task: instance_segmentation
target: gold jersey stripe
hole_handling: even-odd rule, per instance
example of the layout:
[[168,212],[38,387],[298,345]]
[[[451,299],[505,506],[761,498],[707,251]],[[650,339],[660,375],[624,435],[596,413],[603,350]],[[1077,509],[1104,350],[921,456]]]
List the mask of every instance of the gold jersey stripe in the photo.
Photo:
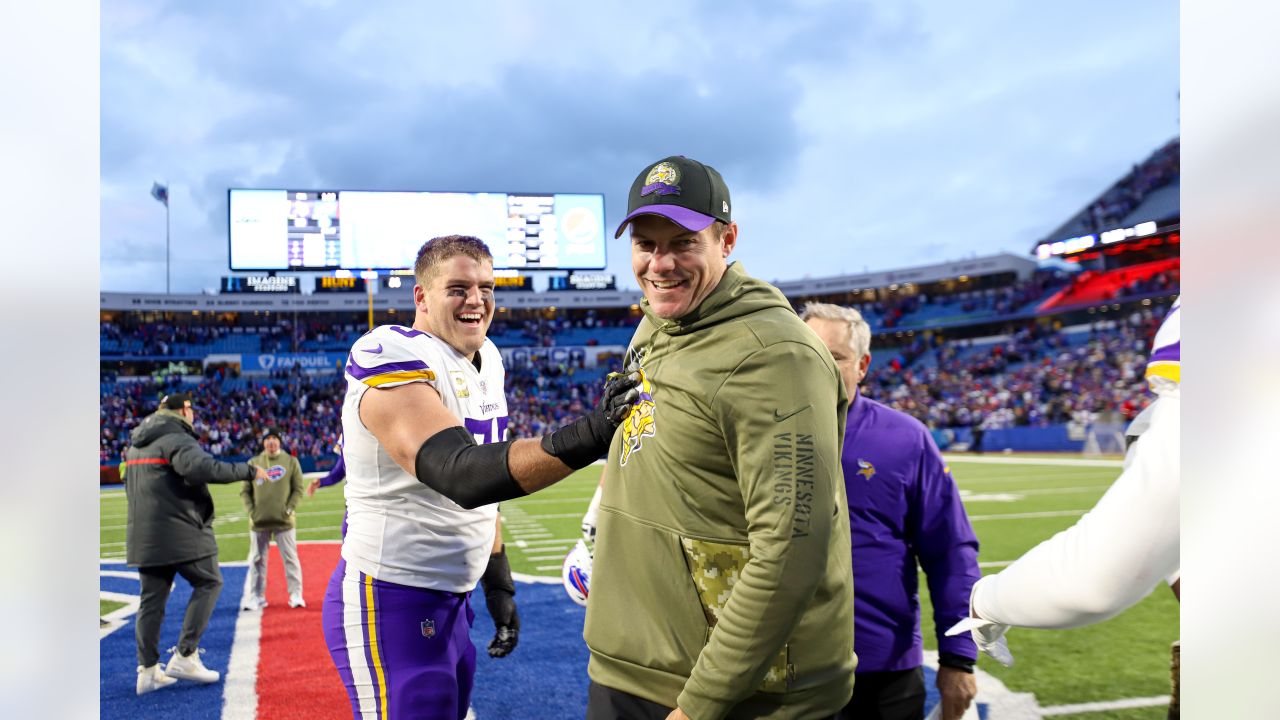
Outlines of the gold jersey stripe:
[[406,371],[389,373],[370,377],[363,380],[365,384],[374,387],[393,382],[402,382],[418,380],[423,380],[432,381],[436,379],[436,373],[432,370],[420,370],[418,371]]

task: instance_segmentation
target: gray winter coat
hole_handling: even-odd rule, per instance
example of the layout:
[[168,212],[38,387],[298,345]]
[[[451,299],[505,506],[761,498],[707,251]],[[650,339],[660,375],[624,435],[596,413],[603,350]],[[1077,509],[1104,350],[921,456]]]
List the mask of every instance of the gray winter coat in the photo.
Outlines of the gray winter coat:
[[132,433],[128,454],[126,560],[130,567],[145,567],[183,563],[217,554],[217,547],[213,530],[214,506],[207,483],[225,484],[252,479],[256,471],[246,463],[233,463],[216,460],[199,446],[194,431],[182,416],[173,411],[162,409],[142,420]]

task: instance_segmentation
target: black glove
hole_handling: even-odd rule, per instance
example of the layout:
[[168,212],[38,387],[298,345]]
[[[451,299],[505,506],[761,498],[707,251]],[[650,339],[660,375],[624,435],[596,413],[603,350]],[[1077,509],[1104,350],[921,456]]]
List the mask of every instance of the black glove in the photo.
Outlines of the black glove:
[[495,637],[487,647],[490,657],[503,658],[514,650],[518,642],[520,622],[514,598],[515,588],[504,547],[502,551],[491,555],[485,571],[481,578],[481,584],[485,593],[486,605],[495,625]]
[[639,397],[640,376],[638,370],[625,373],[611,373],[606,381],[600,402],[591,412],[572,423],[543,437],[541,443],[543,450],[575,470],[589,465],[607,453],[614,431],[627,415],[632,405]]

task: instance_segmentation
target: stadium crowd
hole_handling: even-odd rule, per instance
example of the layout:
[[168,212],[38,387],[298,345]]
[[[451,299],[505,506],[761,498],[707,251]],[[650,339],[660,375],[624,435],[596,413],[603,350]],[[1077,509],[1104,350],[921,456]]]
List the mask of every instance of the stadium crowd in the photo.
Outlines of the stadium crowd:
[[1178,179],[1180,174],[1180,139],[1174,139],[1143,162],[1134,166],[1131,172],[1109,189],[1086,209],[1084,216],[1085,226],[1092,232],[1102,231],[1117,224],[1143,201],[1149,193]]
[[1109,328],[1093,327],[1085,343],[1073,344],[1065,333],[1032,323],[998,342],[974,348],[968,341],[945,343],[936,350],[936,363],[917,363],[923,339],[905,347],[906,361],[892,360],[886,364],[874,365],[863,386],[866,395],[916,417],[931,428],[972,427],[995,429],[1022,426],[1040,427],[1071,422],[1085,424],[1096,419],[1131,420],[1149,401],[1143,378],[1147,350],[1163,316],[1147,307]]
[[267,381],[242,380],[224,383],[219,376],[205,379],[193,385],[181,383],[178,377],[127,382],[105,382],[100,404],[101,431],[100,458],[102,464],[117,462],[127,445],[129,433],[146,415],[154,412],[161,397],[171,392],[192,392],[196,412],[194,425],[202,446],[215,456],[251,456],[261,451],[261,435],[267,427],[276,427],[282,432],[284,449],[297,456],[329,454],[340,432],[340,416],[344,387],[341,377],[297,374]]
[[[888,349],[873,341],[874,364],[861,389],[866,395],[915,416],[931,428],[1043,426],[1101,418],[1116,421],[1132,419],[1147,403],[1142,377],[1146,353],[1163,313],[1145,306],[1109,328],[1095,327],[1081,338],[1032,321],[994,344],[916,336],[904,345]],[[339,433],[343,385],[341,376],[280,372],[262,379],[236,378],[214,370],[196,384],[183,384],[178,376],[125,382],[105,373],[101,401],[101,462],[117,462],[132,427],[150,412],[163,394],[179,389],[192,391],[197,399],[196,427],[203,445],[216,455],[237,456],[258,453],[260,429],[275,425],[284,432],[286,449],[298,455],[328,455]],[[507,394],[511,433],[516,437],[536,437],[557,428],[598,402],[601,373],[618,368],[585,369],[543,360],[509,369]],[[538,334],[559,327],[554,321],[509,326],[500,330],[523,327]]]

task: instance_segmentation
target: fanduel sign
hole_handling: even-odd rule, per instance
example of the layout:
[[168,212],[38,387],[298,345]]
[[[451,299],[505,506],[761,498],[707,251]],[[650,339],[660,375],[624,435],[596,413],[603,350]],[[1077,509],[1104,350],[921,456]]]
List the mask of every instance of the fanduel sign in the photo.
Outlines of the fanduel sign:
[[280,353],[244,354],[242,362],[242,371],[250,372],[259,371],[289,370],[297,367],[303,370],[320,371],[338,371],[346,357],[345,353],[318,353]]

